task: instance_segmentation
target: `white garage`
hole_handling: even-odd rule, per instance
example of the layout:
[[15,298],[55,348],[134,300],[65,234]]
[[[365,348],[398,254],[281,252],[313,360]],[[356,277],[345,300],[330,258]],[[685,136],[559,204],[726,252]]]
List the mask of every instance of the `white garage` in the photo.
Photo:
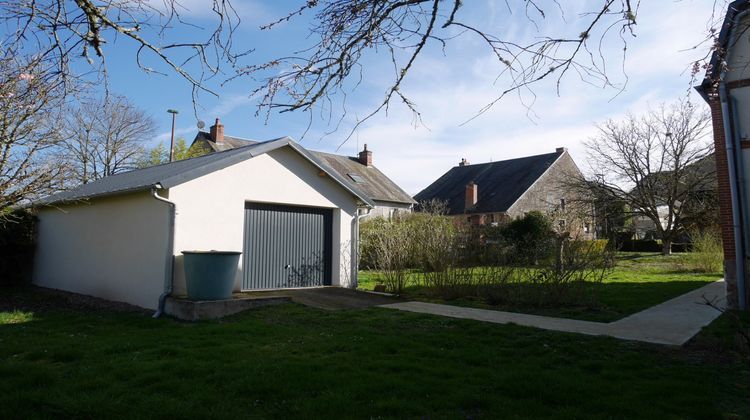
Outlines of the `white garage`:
[[217,250],[242,252],[235,282],[235,290],[250,290],[326,286],[352,287],[356,281],[356,236],[359,216],[374,205],[370,198],[300,145],[286,137],[208,155],[111,176],[50,197],[38,203],[38,243],[34,271],[34,283],[40,286],[71,291],[158,310],[168,294],[185,295],[185,284],[181,250]]

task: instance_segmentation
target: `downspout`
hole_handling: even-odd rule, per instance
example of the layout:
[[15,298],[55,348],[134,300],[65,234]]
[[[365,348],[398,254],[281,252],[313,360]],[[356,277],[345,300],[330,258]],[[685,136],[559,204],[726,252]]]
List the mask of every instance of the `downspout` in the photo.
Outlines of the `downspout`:
[[[359,207],[356,210],[355,220],[354,243],[353,243],[351,268],[352,274],[352,288],[356,289],[358,286],[359,252],[360,232],[360,219],[361,219],[369,215],[372,209],[368,207],[363,208]],[[360,214],[360,210],[366,210],[366,212]]]
[[158,195],[158,189],[162,188],[157,184],[151,191],[154,198],[159,201],[166,203],[169,209],[168,239],[165,259],[165,266],[164,287],[163,292],[159,297],[157,310],[152,317],[157,318],[163,314],[165,305],[166,298],[172,293],[173,285],[174,257],[174,232],[176,209],[176,204]]

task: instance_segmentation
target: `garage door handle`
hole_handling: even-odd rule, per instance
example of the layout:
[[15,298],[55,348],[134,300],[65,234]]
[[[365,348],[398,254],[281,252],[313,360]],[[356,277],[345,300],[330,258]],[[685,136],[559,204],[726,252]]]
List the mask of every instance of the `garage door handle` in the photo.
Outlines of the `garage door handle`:
[[284,268],[287,269],[291,268],[291,265],[290,264],[286,264]]

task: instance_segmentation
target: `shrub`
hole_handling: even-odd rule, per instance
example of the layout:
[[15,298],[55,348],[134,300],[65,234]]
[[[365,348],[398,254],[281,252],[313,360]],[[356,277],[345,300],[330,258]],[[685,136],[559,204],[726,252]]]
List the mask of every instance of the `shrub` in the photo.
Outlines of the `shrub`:
[[509,245],[513,247],[513,252],[516,262],[520,264],[528,264],[537,265],[541,259],[550,257],[554,248],[554,234],[551,222],[540,212],[536,211],[532,211],[519,218],[514,219],[506,225],[502,231],[502,235]]
[[570,240],[567,235],[555,235],[548,220],[540,213],[532,212],[504,227],[476,226],[456,223],[455,219],[438,214],[428,213],[407,214],[391,220],[376,218],[362,223],[361,238],[361,266],[376,270],[373,276],[391,292],[402,293],[409,282],[421,283],[427,293],[445,300],[464,298],[480,299],[491,305],[514,304],[541,306],[568,304],[593,305],[595,284],[603,279],[612,264],[612,253],[606,240],[594,241]]
[[397,219],[393,221],[382,221],[375,219],[377,227],[369,231],[365,240],[372,260],[372,267],[378,271],[377,277],[385,286],[387,291],[394,293],[401,293],[407,284],[411,258],[410,232],[406,223],[402,223]]
[[689,268],[696,271],[711,273],[721,272],[723,263],[723,251],[720,233],[715,229],[709,229],[695,232],[690,235],[693,243],[693,251],[685,254],[684,259]]
[[34,254],[36,242],[36,217],[30,212],[23,210],[18,210],[8,214],[0,215],[0,286],[15,286],[31,282]]

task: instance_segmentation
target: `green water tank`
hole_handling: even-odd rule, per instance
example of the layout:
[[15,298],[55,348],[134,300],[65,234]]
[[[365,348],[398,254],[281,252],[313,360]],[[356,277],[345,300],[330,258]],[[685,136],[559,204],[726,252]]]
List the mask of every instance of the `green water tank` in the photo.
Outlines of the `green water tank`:
[[188,298],[192,300],[216,300],[231,299],[238,264],[241,253],[232,251],[212,251],[183,251],[186,283]]

